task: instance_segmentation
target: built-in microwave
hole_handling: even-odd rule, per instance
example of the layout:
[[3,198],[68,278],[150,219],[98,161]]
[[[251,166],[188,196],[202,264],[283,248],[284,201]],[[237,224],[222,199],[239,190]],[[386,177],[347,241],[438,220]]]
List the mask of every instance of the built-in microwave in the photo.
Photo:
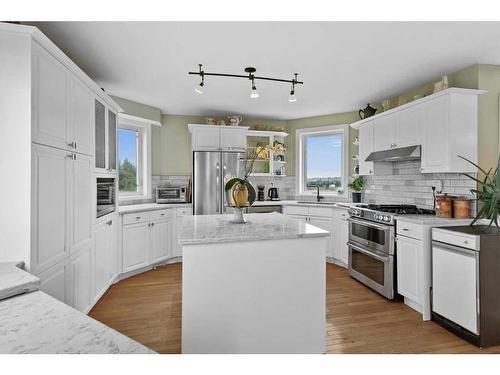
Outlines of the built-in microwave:
[[185,185],[183,186],[158,186],[156,189],[156,203],[160,204],[169,203],[186,203],[186,191],[187,189]]
[[115,178],[97,178],[96,188],[97,192],[97,218],[101,217],[107,214],[114,212],[116,209],[116,205]]

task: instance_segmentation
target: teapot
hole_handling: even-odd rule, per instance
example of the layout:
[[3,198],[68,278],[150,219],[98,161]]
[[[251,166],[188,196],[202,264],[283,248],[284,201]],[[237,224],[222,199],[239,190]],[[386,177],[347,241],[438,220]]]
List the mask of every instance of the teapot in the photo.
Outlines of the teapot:
[[376,114],[377,109],[370,106],[369,102],[366,107],[358,112],[361,119],[365,119],[372,116]]

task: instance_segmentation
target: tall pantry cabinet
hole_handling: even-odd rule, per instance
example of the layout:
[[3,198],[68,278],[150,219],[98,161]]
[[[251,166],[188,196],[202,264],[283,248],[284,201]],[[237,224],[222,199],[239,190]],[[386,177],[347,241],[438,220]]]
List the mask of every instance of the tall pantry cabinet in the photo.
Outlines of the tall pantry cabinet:
[[105,161],[112,172],[116,172],[116,113],[122,109],[48,39],[36,28],[22,25],[0,24],[0,51],[2,91],[0,99],[0,121],[2,128],[2,136],[0,146],[0,175],[6,178],[1,188],[1,200],[0,223],[2,230],[0,237],[0,261],[23,261],[30,272],[40,277],[42,290],[81,311],[88,311],[95,300],[95,268],[94,229],[96,220],[95,193],[95,122],[96,102],[104,104],[107,116],[114,117],[114,122],[111,126],[115,133],[113,137],[106,136],[108,151],[110,142],[114,142],[114,156],[107,155]]

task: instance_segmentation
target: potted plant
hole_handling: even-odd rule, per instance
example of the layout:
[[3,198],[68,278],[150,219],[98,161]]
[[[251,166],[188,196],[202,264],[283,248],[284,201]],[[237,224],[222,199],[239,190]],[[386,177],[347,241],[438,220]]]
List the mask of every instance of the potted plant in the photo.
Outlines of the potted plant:
[[352,199],[353,203],[360,203],[361,201],[361,192],[363,191],[364,187],[364,177],[362,176],[358,176],[352,180],[348,185],[348,188],[351,189],[352,193]]
[[485,176],[482,180],[473,176],[464,173],[464,175],[478,183],[477,189],[471,189],[471,192],[476,195],[476,199],[482,203],[482,206],[479,210],[476,216],[470,225],[472,226],[479,220],[484,218],[490,220],[489,227],[494,223],[499,230],[500,226],[498,222],[498,217],[500,213],[500,175],[499,171],[500,167],[500,156],[494,171],[491,167],[487,172],[476,164],[469,160],[461,156],[458,156],[473,165]]

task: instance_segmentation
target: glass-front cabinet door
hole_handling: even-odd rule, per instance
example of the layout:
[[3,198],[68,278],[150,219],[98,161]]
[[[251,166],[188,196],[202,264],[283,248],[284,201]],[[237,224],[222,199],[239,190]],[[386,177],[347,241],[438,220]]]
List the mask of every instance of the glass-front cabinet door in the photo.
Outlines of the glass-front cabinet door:
[[[256,176],[285,176],[285,152],[286,154],[285,138],[288,134],[287,133],[270,131],[247,131],[247,166],[252,169],[252,174]],[[257,157],[254,156],[258,153]]]
[[95,100],[95,168],[106,169],[106,120],[105,115],[106,113],[105,106],[97,100]]
[[117,117],[115,113],[108,109],[108,169],[111,171],[116,171],[117,167],[117,141],[116,143],[117,135],[116,137],[117,131]]

